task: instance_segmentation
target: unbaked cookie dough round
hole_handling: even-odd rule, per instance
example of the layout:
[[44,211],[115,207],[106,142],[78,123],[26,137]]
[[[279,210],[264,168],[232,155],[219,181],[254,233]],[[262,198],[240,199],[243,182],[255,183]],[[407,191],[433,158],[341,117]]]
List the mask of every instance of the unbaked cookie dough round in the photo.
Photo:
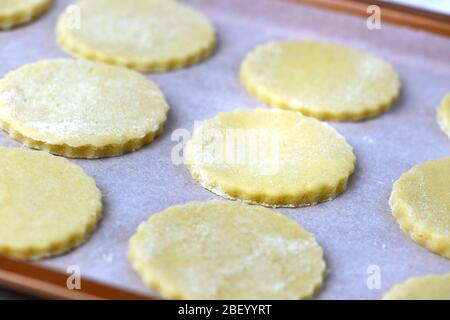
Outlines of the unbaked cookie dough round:
[[200,13],[177,1],[171,0],[81,0],[73,6],[69,6],[60,18],[57,27],[57,36],[60,44],[67,52],[86,58],[124,66],[142,71],[165,71],[181,68],[196,63],[210,55],[213,50],[215,42],[215,34],[213,26],[207,18]]
[[55,154],[78,158],[95,158],[120,155],[124,153],[133,151],[152,141],[162,130],[166,117],[168,106],[163,95],[156,84],[136,72],[123,68],[89,61],[64,59],[57,59],[37,62],[20,68],[10,73],[0,81],[0,118],[2,127],[14,138],[33,148],[46,150]]
[[295,112],[275,109],[242,110],[238,109],[232,112],[220,113],[215,117],[205,121],[194,130],[192,137],[187,143],[184,154],[186,166],[195,180],[207,189],[226,198],[237,199],[273,207],[293,207],[309,205],[332,199],[345,190],[349,176],[353,173],[356,160],[351,147],[342,136],[327,124]]
[[390,199],[390,204],[393,214],[397,219],[402,230],[409,234],[414,241],[434,252],[449,259],[450,257],[450,194],[449,190],[450,172],[450,158],[430,161],[414,167],[409,171],[405,173],[395,182]]
[[450,92],[442,101],[438,109],[438,115],[437,120],[438,118],[438,123],[440,126],[443,132],[446,133],[449,138],[450,138]]
[[65,159],[53,156],[45,152],[35,151],[26,151],[16,148],[0,148],[0,253],[24,259],[38,259],[62,253],[82,244],[92,232],[101,216],[101,194],[93,179],[86,175],[82,169]]
[[42,14],[46,12],[52,3],[52,0],[0,0],[0,30],[5,29],[9,29],[13,27],[27,23],[42,15]]
[[248,54],[241,66],[241,79],[245,87],[254,95],[262,101],[271,106],[298,111],[304,114],[324,120],[349,121],[355,121],[373,117],[389,109],[399,93],[400,82],[393,68],[386,62],[381,59],[364,52],[334,44],[311,41],[288,41],[286,42],[274,42],[263,45]]
[[383,300],[450,300],[450,274],[446,274],[444,275],[431,275],[421,278],[412,278],[403,283],[396,285],[388,292],[383,296]]
[[299,299],[312,297],[321,285],[325,268],[322,249],[316,242],[313,235],[304,230],[301,226],[282,215],[266,208],[235,202],[209,201],[211,202],[192,202],[185,205],[172,207],[151,216],[148,221],[140,225],[137,232],[130,240],[129,256],[132,264],[147,285],[159,291],[164,297],[182,299]]

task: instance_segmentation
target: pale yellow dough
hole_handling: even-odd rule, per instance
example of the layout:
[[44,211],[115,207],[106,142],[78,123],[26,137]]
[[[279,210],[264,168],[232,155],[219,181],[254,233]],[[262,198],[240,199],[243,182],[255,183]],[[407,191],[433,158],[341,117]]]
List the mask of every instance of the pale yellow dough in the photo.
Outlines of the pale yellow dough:
[[142,71],[163,71],[181,68],[196,63],[210,55],[214,47],[215,41],[215,34],[213,26],[207,18],[200,13],[177,1],[169,0],[83,0],[67,8],[60,18],[57,27],[57,36],[60,44],[67,52],[86,58],[124,66]]
[[450,138],[450,93],[445,96],[438,109],[438,122],[443,132]]
[[259,99],[271,106],[298,111],[323,120],[348,121],[355,121],[373,117],[389,109],[399,93],[400,83],[395,71],[389,64],[381,59],[364,52],[334,44],[311,41],[288,41],[286,42],[274,42],[263,45],[248,54],[241,66],[241,80],[248,90]]
[[38,259],[62,253],[82,244],[92,232],[101,216],[101,194],[93,179],[86,175],[82,169],[63,158],[56,157],[44,152],[32,151],[26,151],[15,148],[0,148],[0,254],[8,255],[26,259]]
[[232,112],[222,113],[211,119],[205,121],[195,129],[185,151],[185,163],[193,177],[205,188],[224,197],[274,207],[281,206],[292,207],[308,205],[332,199],[345,190],[349,176],[353,173],[356,160],[351,147],[342,136],[327,124],[295,112],[272,109],[238,110]]
[[414,167],[409,171],[405,173],[395,182],[390,199],[390,203],[393,214],[397,219],[403,231],[409,234],[414,241],[434,252],[447,258],[450,258],[450,194],[449,190],[450,172],[450,158],[430,161]]
[[51,4],[52,4],[52,0],[0,0],[0,30],[5,29],[9,29],[13,27],[27,23],[38,17],[47,11]]
[[21,68],[8,74],[4,79],[0,80],[0,118],[2,127],[14,138],[33,148],[46,150],[52,153],[69,157],[92,158],[118,155],[135,150],[152,141],[155,136],[162,131],[168,109],[165,99],[158,86],[140,74],[127,69],[89,61],[61,59],[38,62]]
[[159,291],[164,297],[179,299],[299,299],[312,297],[321,285],[325,267],[322,250],[315,240],[313,236],[296,223],[282,215],[266,208],[233,202],[210,201],[212,202],[192,202],[185,205],[172,207],[151,216],[148,221],[140,225],[137,232],[130,240],[129,256],[132,264],[147,285]]
[[444,275],[431,275],[421,278],[412,278],[403,283],[396,285],[388,292],[383,297],[384,300],[450,300],[450,274],[446,274]]

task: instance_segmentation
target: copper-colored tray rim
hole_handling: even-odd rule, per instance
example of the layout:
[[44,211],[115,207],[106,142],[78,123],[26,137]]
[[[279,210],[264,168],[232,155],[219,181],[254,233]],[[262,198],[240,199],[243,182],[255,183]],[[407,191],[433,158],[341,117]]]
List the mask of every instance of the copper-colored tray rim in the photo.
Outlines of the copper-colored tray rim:
[[[116,299],[131,300],[150,300],[159,298],[148,294],[141,294],[100,283],[91,279],[82,278],[81,290],[68,290],[66,283],[68,274],[28,262],[0,256],[0,286],[33,296],[51,299],[98,300],[112,300]],[[382,19],[389,22],[429,31],[442,35],[450,36],[450,18],[446,15],[391,3],[387,3],[376,0],[288,0],[290,1],[318,7],[367,17],[367,5],[378,5],[382,10]]]
[[154,296],[136,293],[88,279],[81,275],[80,289],[69,289],[67,286],[67,281],[70,275],[56,270],[37,265],[36,263],[32,263],[3,256],[0,256],[0,286],[31,296],[49,299],[82,300],[150,300],[159,299]]
[[381,20],[398,25],[403,25],[417,29],[424,30],[444,36],[450,37],[450,16],[437,12],[425,10],[417,7],[407,6],[400,4],[375,0],[288,0],[292,2],[338,11],[360,16],[368,17],[367,8],[371,5],[378,5],[381,9]]

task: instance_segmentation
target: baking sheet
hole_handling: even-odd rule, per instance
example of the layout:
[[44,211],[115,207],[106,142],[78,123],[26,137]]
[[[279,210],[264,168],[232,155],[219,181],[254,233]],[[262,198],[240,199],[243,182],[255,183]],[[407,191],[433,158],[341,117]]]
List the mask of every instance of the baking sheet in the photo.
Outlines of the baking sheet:
[[[324,249],[329,273],[318,299],[377,299],[394,284],[410,277],[450,271],[450,261],[428,251],[415,243],[401,231],[390,213],[388,201],[393,181],[415,164],[450,156],[450,140],[440,131],[435,119],[436,108],[443,96],[450,91],[450,39],[424,32],[382,23],[382,30],[368,30],[364,19],[285,2],[270,0],[184,0],[209,16],[216,26],[219,41],[218,48],[214,55],[203,63],[183,70],[148,76],[161,86],[171,107],[164,133],[151,144],[137,152],[116,158],[93,160],[73,160],[95,179],[104,196],[104,218],[90,240],[83,246],[67,254],[38,263],[64,271],[70,265],[79,265],[83,276],[136,291],[149,292],[132,269],[127,259],[127,243],[137,226],[152,214],[170,206],[196,200],[208,200],[221,198],[197,185],[183,166],[176,166],[171,161],[171,149],[178,143],[171,140],[171,133],[178,128],[192,130],[194,122],[212,117],[219,112],[242,108],[265,107],[243,89],[238,78],[239,65],[246,53],[259,44],[276,39],[311,39],[332,41],[367,50],[385,58],[394,65],[402,81],[401,96],[391,111],[375,119],[356,123],[331,123],[354,146],[358,168],[351,178],[346,192],[333,201],[305,208],[279,210],[311,231]],[[7,32],[0,32],[0,76],[25,64],[42,59],[67,56],[57,47],[53,30],[58,16],[71,0],[57,0],[51,11],[35,23]],[[377,268],[381,271],[381,288],[372,290],[367,287],[368,273]],[[5,133],[0,132],[0,146],[22,147]]]

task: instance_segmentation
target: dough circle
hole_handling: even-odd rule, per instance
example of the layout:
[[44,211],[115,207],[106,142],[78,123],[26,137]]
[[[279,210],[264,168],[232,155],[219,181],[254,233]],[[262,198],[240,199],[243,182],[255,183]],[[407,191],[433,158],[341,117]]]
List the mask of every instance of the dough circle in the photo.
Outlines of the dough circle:
[[256,203],[273,207],[292,207],[303,206],[333,199],[345,190],[349,176],[353,173],[356,160],[351,147],[342,136],[327,124],[295,112],[275,109],[242,110],[238,109],[232,112],[220,113],[215,117],[205,121],[195,129],[185,149],[185,163],[192,176],[205,188],[219,195],[232,199],[240,199],[250,203]]
[[431,275],[421,278],[412,278],[403,283],[396,285],[388,292],[383,296],[383,300],[450,300],[450,274],[446,274],[444,275]]
[[0,118],[2,126],[14,138],[33,148],[46,150],[55,154],[78,158],[94,158],[119,155],[133,151],[152,141],[154,137],[162,131],[168,108],[166,101],[156,84],[136,72],[127,69],[89,61],[61,59],[38,62],[21,68],[8,74],[4,79],[0,80]]
[[338,45],[311,41],[290,41],[286,42],[274,42],[263,45],[248,54],[241,66],[241,80],[245,87],[254,95],[262,101],[271,106],[299,111],[306,115],[312,116],[324,120],[347,121],[355,121],[373,117],[389,109],[399,93],[400,84],[394,69],[386,62],[381,59],[364,52]]
[[95,228],[98,221],[101,217],[101,193],[92,178],[86,175],[82,169],[65,159],[53,156],[45,152],[33,151],[26,151],[16,148],[0,148],[0,253],[25,259],[38,259],[62,253],[82,244]]
[[450,258],[450,195],[449,191],[450,171],[450,158],[430,161],[414,167],[409,171],[403,174],[394,184],[392,193],[390,199],[390,204],[393,214],[396,218],[402,230],[409,234],[414,241],[432,251],[447,258]]
[[69,6],[60,18],[57,27],[57,35],[60,45],[68,52],[85,58],[123,66],[142,71],[164,71],[182,68],[204,59],[212,53],[215,43],[215,31],[209,20],[200,13],[177,1],[171,0],[81,0],[75,6]]
[[148,221],[140,225],[137,232],[130,240],[129,256],[132,264],[147,285],[157,290],[166,298],[189,299],[291,299],[311,298],[321,285],[325,267],[322,249],[316,242],[313,235],[304,230],[301,226],[282,215],[266,208],[235,202],[209,201],[211,202],[193,202],[180,206],[171,207],[162,212],[151,216]]
[[450,92],[442,101],[439,107],[438,112],[438,123],[440,126],[443,132],[450,138]]
[[0,0],[0,30],[5,29],[9,29],[13,27],[27,23],[31,21],[45,13],[48,9],[52,3],[52,0]]

